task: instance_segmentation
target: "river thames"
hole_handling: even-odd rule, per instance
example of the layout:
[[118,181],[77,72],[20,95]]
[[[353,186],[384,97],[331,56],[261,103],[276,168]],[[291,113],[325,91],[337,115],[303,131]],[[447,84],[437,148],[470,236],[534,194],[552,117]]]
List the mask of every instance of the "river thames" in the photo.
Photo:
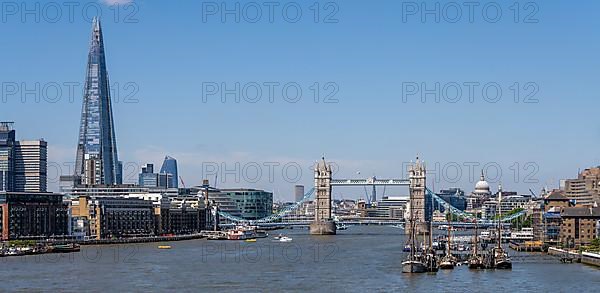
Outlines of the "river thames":
[[[335,236],[309,236],[307,230],[300,229],[275,231],[271,235],[282,231],[294,239],[291,243],[275,242],[271,237],[258,240],[254,243],[227,241],[192,240],[179,242],[100,246],[83,246],[81,252],[72,254],[53,254],[17,257],[5,257],[0,259],[1,291],[14,290],[36,291],[40,290],[81,291],[85,290],[98,291],[115,290],[124,291],[245,291],[300,291],[347,292],[369,291],[390,292],[404,291],[501,292],[531,291],[536,292],[591,292],[600,287],[600,269],[580,264],[562,264],[557,259],[540,254],[510,253],[513,258],[513,269],[504,271],[487,270],[473,271],[464,266],[434,274],[407,275],[401,272],[402,250],[405,240],[402,230],[390,227],[369,226],[365,227],[350,227]],[[171,245],[172,249],[158,249],[158,245]]]

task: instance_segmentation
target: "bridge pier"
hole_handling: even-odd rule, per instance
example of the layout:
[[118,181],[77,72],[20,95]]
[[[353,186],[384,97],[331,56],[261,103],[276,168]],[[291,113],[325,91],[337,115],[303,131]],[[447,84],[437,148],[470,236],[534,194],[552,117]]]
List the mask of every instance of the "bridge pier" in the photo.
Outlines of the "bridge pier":
[[313,221],[309,226],[311,236],[312,235],[335,235],[336,233],[336,225],[334,221],[319,221],[321,222]]
[[336,225],[331,216],[332,212],[331,202],[332,200],[331,195],[332,185],[331,187],[332,171],[331,165],[327,164],[322,157],[322,161],[317,164],[314,171],[315,185],[315,190],[316,194],[315,199],[315,220],[310,225],[310,235],[336,235]]

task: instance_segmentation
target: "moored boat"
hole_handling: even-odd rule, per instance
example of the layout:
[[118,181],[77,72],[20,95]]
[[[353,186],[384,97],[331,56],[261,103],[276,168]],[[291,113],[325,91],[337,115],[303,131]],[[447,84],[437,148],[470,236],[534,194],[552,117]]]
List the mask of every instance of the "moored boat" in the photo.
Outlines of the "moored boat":
[[439,269],[454,269],[456,263],[454,259],[451,255],[445,255],[441,260],[439,264]]
[[75,243],[69,243],[71,244],[57,245],[53,245],[51,251],[54,253],[64,253],[79,252],[80,250],[80,245]]
[[402,263],[402,272],[405,273],[423,273],[427,272],[427,267],[423,262],[416,260],[408,260],[403,262]]

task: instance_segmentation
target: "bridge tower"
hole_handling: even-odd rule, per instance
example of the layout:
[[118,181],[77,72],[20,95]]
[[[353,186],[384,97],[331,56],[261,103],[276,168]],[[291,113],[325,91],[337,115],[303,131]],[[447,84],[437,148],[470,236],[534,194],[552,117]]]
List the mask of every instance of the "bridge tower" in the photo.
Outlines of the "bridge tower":
[[332,218],[331,196],[332,190],[331,179],[332,181],[332,172],[331,165],[326,163],[324,158],[322,158],[321,162],[317,163],[314,170],[315,186],[315,220],[310,225],[310,234],[315,235],[336,235],[336,226]]
[[[429,219],[426,212],[427,211],[426,206],[427,205],[425,187],[426,189],[426,169],[424,163],[421,162],[417,155],[416,162],[411,165],[409,169],[409,187],[410,209],[410,216],[413,221],[415,221],[415,226],[418,233],[429,231],[427,222]],[[404,229],[409,233],[409,229]]]

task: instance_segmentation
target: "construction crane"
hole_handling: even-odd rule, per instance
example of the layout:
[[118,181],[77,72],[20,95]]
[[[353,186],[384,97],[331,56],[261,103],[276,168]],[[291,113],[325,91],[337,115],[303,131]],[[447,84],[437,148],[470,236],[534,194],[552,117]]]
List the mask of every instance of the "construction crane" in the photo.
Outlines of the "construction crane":
[[179,178],[182,184],[184,189],[186,189],[185,183],[184,182],[181,176],[179,176]]
[[529,189],[530,193],[532,194],[533,198],[537,198],[537,195],[531,190],[533,189]]

